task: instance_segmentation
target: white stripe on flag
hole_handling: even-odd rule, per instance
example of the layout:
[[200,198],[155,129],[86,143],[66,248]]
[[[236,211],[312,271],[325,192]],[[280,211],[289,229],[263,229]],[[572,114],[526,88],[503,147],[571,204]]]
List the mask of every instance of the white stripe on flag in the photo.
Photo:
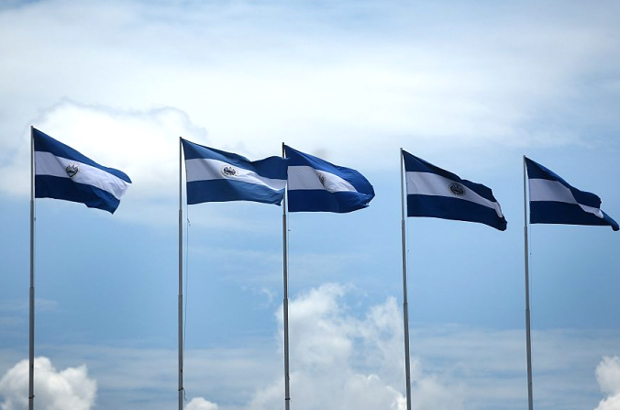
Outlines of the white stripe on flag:
[[[56,156],[51,153],[44,151],[35,151],[35,175],[46,175],[71,179],[77,183],[93,186],[108,192],[118,199],[122,197],[128,186],[126,182],[112,174],[90,165]],[[78,173],[72,178],[66,173],[66,168],[73,164],[77,165],[79,169]]]
[[[289,190],[326,190],[331,193],[340,192],[358,192],[349,182],[337,175],[322,170],[318,170],[310,166],[288,166],[288,184]],[[323,177],[323,182],[319,179]]]
[[554,181],[543,179],[529,179],[529,188],[530,201],[534,202],[541,201],[545,201],[558,202],[579,205],[584,211],[595,215],[600,218],[604,218],[602,211],[598,208],[592,207],[579,203],[574,197],[570,189],[558,181]]
[[406,172],[406,179],[407,195],[417,195],[440,196],[453,198],[468,201],[487,207],[494,209],[499,217],[504,217],[499,203],[491,201],[479,195],[465,186],[461,184],[465,189],[465,194],[458,196],[453,194],[450,189],[450,185],[456,182],[440,175],[428,172]]
[[[235,166],[223,161],[213,159],[198,158],[185,160],[186,173],[187,182],[201,181],[223,179],[230,180],[236,180],[257,185],[262,185],[278,191],[284,189],[286,185],[286,180],[273,179],[264,177],[252,171]],[[236,174],[233,176],[226,176],[222,171],[226,166],[235,168]]]

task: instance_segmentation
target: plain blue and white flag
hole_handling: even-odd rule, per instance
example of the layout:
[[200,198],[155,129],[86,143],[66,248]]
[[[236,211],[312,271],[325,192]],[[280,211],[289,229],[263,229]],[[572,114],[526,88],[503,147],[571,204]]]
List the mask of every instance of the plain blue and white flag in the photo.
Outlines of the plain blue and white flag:
[[402,151],[406,174],[407,204],[407,217],[433,217],[445,219],[482,223],[503,231],[507,226],[507,222],[502,212],[500,205],[494,197],[491,189],[481,184],[462,179],[457,175],[437,167],[403,150]]
[[191,205],[207,202],[249,201],[279,205],[282,201],[285,190],[287,175],[287,169],[286,160],[280,157],[271,157],[257,161],[251,161],[240,155],[202,146],[182,139],[185,161],[187,192],[187,203]]
[[126,191],[131,181],[127,175],[119,170],[103,166],[86,157],[74,149],[32,127],[32,136],[34,144],[35,184],[35,198],[51,198],[86,204],[87,207],[102,209],[114,214],[120,203],[120,199]]
[[285,145],[285,154],[289,161],[288,168],[288,212],[323,212],[346,213],[367,207],[375,194],[372,186],[366,178],[356,170],[335,165],[314,156],[300,152]]
[[601,209],[601,199],[595,194],[578,190],[572,186],[552,171],[528,158],[524,158],[526,163],[527,173],[529,184],[530,212],[530,223],[536,224],[598,225],[611,226],[614,231],[619,231],[619,225]]

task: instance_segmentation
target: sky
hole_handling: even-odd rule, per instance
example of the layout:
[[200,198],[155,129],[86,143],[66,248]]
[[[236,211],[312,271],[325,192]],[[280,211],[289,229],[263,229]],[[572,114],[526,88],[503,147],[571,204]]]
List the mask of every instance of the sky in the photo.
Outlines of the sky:
[[[465,178],[491,187],[509,223],[504,233],[480,224],[409,217],[406,229],[413,410],[460,410],[523,409],[527,404],[523,227],[523,155],[541,163],[578,188],[598,194],[608,215],[620,219],[620,123],[620,4],[616,1],[373,1],[138,1],[4,0],[0,6],[0,261],[0,410],[27,409],[29,245],[29,130],[32,125],[102,164],[125,171],[133,181],[114,216],[76,203],[47,199],[36,200],[36,409],[168,409],[177,407],[177,338],[179,137],[255,159],[281,154],[281,143],[364,173],[377,193],[368,208],[349,214],[297,213],[289,215],[289,258],[291,409],[405,410],[405,386],[402,306],[400,148]],[[184,206],[186,410],[258,410],[284,409],[282,326],[282,208],[271,205],[237,202]],[[534,406],[540,410],[620,410],[620,266],[617,259],[620,235],[607,227],[533,225],[530,231]]]

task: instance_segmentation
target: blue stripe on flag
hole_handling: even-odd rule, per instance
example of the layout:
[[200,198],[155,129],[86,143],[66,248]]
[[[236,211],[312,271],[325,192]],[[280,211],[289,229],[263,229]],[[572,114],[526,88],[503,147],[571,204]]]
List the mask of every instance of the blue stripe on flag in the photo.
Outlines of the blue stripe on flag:
[[541,223],[542,224],[556,224],[579,225],[611,226],[616,232],[619,228],[618,224],[610,217],[606,213],[602,212],[604,217],[600,218],[593,214],[586,212],[578,205],[559,202],[543,201],[534,201],[530,203],[530,222],[533,224]]
[[50,198],[85,204],[87,207],[101,209],[109,212],[114,213],[121,201],[113,196],[113,195],[106,191],[90,185],[75,183],[71,179],[46,175],[35,175],[35,198]]
[[275,191],[265,186],[237,181],[233,181],[221,179],[213,180],[187,182],[187,203],[190,205],[208,202],[224,202],[240,200],[239,198],[252,198],[251,201],[260,203],[280,205],[284,194],[284,189],[279,191]]
[[322,190],[288,190],[288,212],[321,212],[348,213],[366,207],[368,202],[372,199],[371,195],[362,194],[355,192],[338,192],[332,193]]
[[427,172],[437,174],[442,176],[448,179],[455,180],[460,180],[459,176],[453,173],[438,167],[408,152],[403,150],[403,156],[405,163],[405,167],[406,171],[413,172]]
[[481,223],[495,228],[502,231],[506,229],[507,223],[505,219],[499,218],[494,209],[471,202],[449,197],[418,195],[407,195],[407,217],[429,217],[470,222]]

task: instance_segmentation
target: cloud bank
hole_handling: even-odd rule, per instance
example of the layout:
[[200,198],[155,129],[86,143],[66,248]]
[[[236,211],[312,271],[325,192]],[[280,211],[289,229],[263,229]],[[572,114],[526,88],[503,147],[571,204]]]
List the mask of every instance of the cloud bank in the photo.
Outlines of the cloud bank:
[[[97,389],[97,382],[89,377],[86,366],[82,365],[76,368],[70,368],[60,371],[56,370],[49,359],[45,357],[35,358],[35,400],[36,407],[48,410],[89,410],[93,408],[95,401]],[[2,410],[26,410],[28,406],[28,360],[23,360],[10,369],[0,380],[0,394],[4,399],[0,406]]]

